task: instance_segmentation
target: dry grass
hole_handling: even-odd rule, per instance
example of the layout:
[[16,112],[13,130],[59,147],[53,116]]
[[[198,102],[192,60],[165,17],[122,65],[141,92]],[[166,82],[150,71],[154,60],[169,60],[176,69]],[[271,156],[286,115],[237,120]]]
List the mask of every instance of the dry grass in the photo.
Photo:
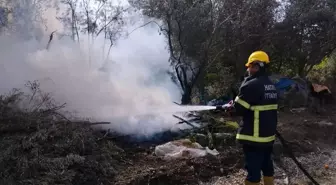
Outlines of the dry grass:
[[[0,184],[9,185],[26,184],[68,184],[74,185],[79,184],[83,185],[88,184],[93,185],[108,184],[113,180],[123,156],[122,150],[109,141],[102,139],[102,134],[93,132],[89,125],[83,122],[72,123],[67,120],[59,113],[63,106],[59,106],[54,103],[48,94],[44,94],[40,91],[36,82],[28,84],[32,93],[25,94],[15,89],[10,95],[0,97],[0,179]],[[25,107],[21,102],[26,102]]]

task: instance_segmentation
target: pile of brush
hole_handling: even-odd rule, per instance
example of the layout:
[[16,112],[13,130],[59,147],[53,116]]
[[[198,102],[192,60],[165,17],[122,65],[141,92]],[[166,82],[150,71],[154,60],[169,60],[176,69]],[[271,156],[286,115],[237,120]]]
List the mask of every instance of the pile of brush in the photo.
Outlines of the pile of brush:
[[[93,132],[89,124],[82,123],[72,123],[65,119],[59,112],[63,105],[55,105],[48,94],[43,94],[39,89],[37,83],[30,83],[31,93],[26,94],[17,90],[7,95],[0,96],[0,184],[67,184],[71,185],[88,184],[92,185],[109,184],[113,179],[124,160],[123,151],[111,142],[103,138],[102,134]],[[30,104],[29,108],[23,106],[22,101]]]

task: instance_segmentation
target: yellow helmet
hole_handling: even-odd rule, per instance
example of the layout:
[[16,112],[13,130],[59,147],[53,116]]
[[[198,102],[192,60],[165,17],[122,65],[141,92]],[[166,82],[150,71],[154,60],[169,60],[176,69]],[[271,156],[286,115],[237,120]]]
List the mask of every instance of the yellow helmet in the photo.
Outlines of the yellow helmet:
[[248,62],[244,65],[247,67],[252,63],[255,61],[263,62],[267,64],[270,63],[269,57],[266,52],[262,51],[256,51],[252,53],[249,57]]

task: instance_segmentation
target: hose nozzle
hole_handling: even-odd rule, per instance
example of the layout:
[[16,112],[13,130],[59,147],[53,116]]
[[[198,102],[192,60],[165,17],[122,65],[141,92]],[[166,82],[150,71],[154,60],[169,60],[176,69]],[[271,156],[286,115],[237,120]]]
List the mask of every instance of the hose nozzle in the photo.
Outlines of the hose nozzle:
[[229,110],[233,108],[233,101],[230,101],[229,103],[222,105],[218,105],[216,106],[216,110],[219,110],[224,111]]

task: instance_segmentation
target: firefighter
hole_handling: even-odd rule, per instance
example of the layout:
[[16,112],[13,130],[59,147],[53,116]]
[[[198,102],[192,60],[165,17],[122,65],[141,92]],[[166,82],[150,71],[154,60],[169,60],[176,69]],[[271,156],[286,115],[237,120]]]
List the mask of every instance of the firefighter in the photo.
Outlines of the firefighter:
[[[268,77],[266,69],[270,61],[267,53],[260,51],[256,51],[251,54],[245,66],[247,67],[248,75],[244,80],[240,87],[239,92],[232,105],[237,115],[243,117],[242,122],[239,126],[238,132],[236,138],[242,146],[245,160],[245,167],[248,173],[244,183],[247,185],[259,185],[261,180],[261,171],[263,176],[264,185],[274,185],[274,169],[273,162],[271,157],[277,124],[277,103],[278,97],[276,89],[274,85]],[[221,109],[229,107],[224,105]]]

